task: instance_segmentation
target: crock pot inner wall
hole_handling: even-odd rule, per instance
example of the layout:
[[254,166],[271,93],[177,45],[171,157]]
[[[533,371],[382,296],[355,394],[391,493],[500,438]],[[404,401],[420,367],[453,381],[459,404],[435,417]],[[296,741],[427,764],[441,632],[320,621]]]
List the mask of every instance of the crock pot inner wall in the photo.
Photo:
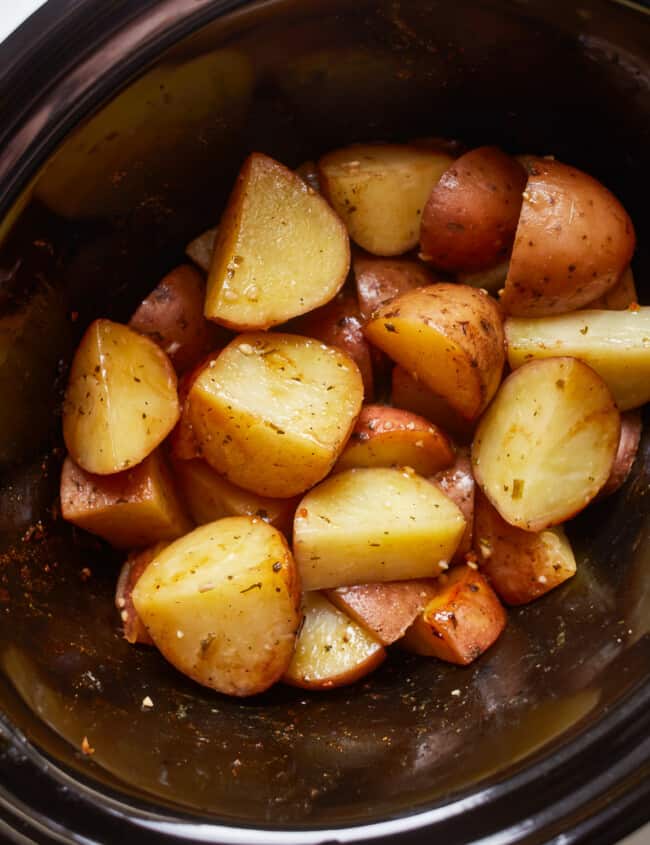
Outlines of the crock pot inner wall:
[[[599,719],[616,700],[644,680],[647,672],[650,587],[645,501],[650,463],[646,441],[626,490],[576,523],[571,532],[581,559],[577,578],[536,605],[513,612],[507,634],[477,665],[463,670],[396,654],[375,676],[352,688],[316,696],[282,687],[252,701],[232,701],[191,685],[152,652],[131,648],[121,639],[112,599],[117,563],[100,545],[52,520],[49,510],[56,489],[57,455],[42,469],[42,450],[59,425],[54,413],[69,356],[84,326],[96,315],[125,319],[139,299],[182,257],[186,240],[216,222],[233,178],[247,150],[261,150],[292,166],[344,142],[437,135],[503,145],[507,150],[553,154],[598,176],[620,196],[639,228],[645,219],[643,189],[647,160],[648,74],[639,57],[639,30],[627,12],[605,3],[560,10],[543,3],[348,3],[292,2],[252,6],[214,22],[172,49],[136,88],[121,94],[94,135],[74,134],[37,181],[31,201],[3,251],[0,314],[32,305],[30,330],[13,365],[26,374],[19,386],[4,362],[0,377],[4,406],[18,422],[3,460],[1,590],[0,661],[5,677],[1,702],[10,719],[56,760],[119,791],[235,822],[316,826],[365,821],[427,806],[457,790],[504,776],[550,743],[560,744]],[[45,538],[24,532],[41,516],[46,522]],[[90,762],[77,752],[85,735],[96,750]],[[643,237],[635,269],[643,302]],[[155,708],[143,712],[141,702],[148,694]]]

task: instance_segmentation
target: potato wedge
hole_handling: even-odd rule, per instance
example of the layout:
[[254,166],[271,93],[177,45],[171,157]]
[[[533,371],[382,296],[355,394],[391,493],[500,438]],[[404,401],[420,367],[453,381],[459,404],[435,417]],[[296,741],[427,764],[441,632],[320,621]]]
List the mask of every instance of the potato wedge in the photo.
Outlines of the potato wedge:
[[533,601],[572,577],[576,571],[576,563],[571,546],[561,526],[538,532],[528,532],[505,522],[483,494],[479,491],[476,496],[475,511],[475,525],[476,547],[482,571],[499,597],[508,605],[520,605]]
[[554,160],[529,157],[527,161],[528,177],[504,292],[500,300],[505,312],[515,316],[544,316],[568,312],[583,307],[615,286],[630,262],[635,246],[635,232],[630,218],[618,200],[600,183],[583,172]]
[[181,265],[169,273],[139,306],[129,322],[129,326],[157,343],[169,357],[177,372],[183,372],[194,366],[210,352],[225,345],[231,337],[226,331],[205,319],[203,312],[205,293],[205,284],[199,273],[189,265]]
[[595,300],[589,302],[587,306],[590,310],[598,309],[611,310],[625,310],[638,303],[638,297],[632,269],[628,266],[618,282],[604,294]]
[[474,517],[475,483],[472,472],[471,459],[468,449],[459,449],[454,464],[450,467],[437,472],[430,480],[438,486],[458,507],[464,516],[466,524],[463,536],[452,560],[457,563],[464,562],[465,556],[472,548]]
[[415,580],[359,585],[328,590],[324,593],[332,603],[363,628],[371,633],[383,645],[389,645],[401,638],[407,629],[437,591],[437,583],[435,579],[415,579]]
[[263,691],[281,677],[290,663],[300,622],[300,588],[293,559],[282,534],[262,520],[254,517],[229,517],[200,527],[160,552],[142,574],[133,591],[133,601],[137,612],[158,649],[180,671],[199,683],[226,694],[244,697]]
[[426,418],[452,437],[456,442],[465,444],[471,441],[474,429],[474,424],[467,421],[451,408],[447,402],[435,394],[425,385],[400,366],[394,366],[392,374],[391,402],[393,406],[407,410]]
[[465,528],[465,520],[456,505],[436,487],[414,473],[397,469],[369,468],[349,470],[335,475],[310,491],[299,504],[294,523],[294,553],[304,590],[326,589],[342,586],[433,577],[445,569],[457,548]]
[[505,358],[502,319],[497,304],[484,292],[467,286],[441,283],[405,293],[380,309],[364,328],[366,337],[443,399],[461,416],[470,421],[478,417],[493,396],[499,384]]
[[144,571],[157,554],[166,547],[167,543],[160,543],[146,549],[130,554],[121,569],[116,588],[115,605],[119,613],[123,626],[124,637],[130,644],[154,645],[133,604],[132,593],[135,585]]
[[314,340],[294,335],[257,333],[240,335],[197,377],[188,396],[188,412],[203,458],[233,483],[264,496],[288,498],[306,490],[327,475],[343,448],[361,410],[363,384],[357,367],[346,354]]
[[218,353],[206,357],[191,370],[182,375],[178,384],[178,395],[180,411],[180,416],[178,422],[168,438],[167,443],[170,455],[176,460],[190,460],[201,457],[201,450],[194,431],[190,418],[187,399],[190,390],[194,382],[203,370],[207,366],[218,357]]
[[189,243],[185,250],[186,255],[207,275],[210,270],[214,249],[215,242],[217,237],[218,226],[207,230]]
[[591,368],[574,358],[553,358],[527,363],[506,379],[478,426],[472,446],[472,466],[476,481],[501,516],[510,524],[534,532],[562,523],[583,509],[598,493],[610,475],[619,442],[620,417],[606,384]]
[[173,468],[175,477],[178,483],[180,495],[197,525],[205,524],[227,516],[256,516],[266,521],[286,535],[290,534],[298,499],[277,499],[260,496],[236,486],[221,476],[204,461],[195,459],[176,461]]
[[89,327],[83,337],[72,362],[63,410],[63,435],[68,450],[74,461],[88,472],[96,474],[113,474],[139,463],[161,443],[173,428],[179,417],[176,376],[167,356],[153,341],[122,325],[106,320],[96,320]]
[[520,163],[497,148],[485,146],[469,151],[452,163],[432,189],[422,215],[420,242],[421,254],[424,260],[441,269],[452,272],[475,272],[491,268],[506,259],[513,243],[522,203],[522,195],[526,182],[526,172]]
[[350,684],[370,673],[384,660],[386,653],[379,641],[349,618],[345,613],[335,607],[320,593],[306,593],[303,599],[304,623],[298,636],[294,655],[283,679],[287,684],[308,689],[329,689]]
[[495,295],[503,288],[509,269],[509,260],[507,260],[485,270],[470,272],[459,272],[456,276],[456,282],[485,290],[489,293]]
[[617,491],[627,480],[637,455],[642,431],[642,420],[639,411],[629,411],[621,414],[621,432],[615,459],[609,478],[599,493],[599,497],[607,496]]
[[103,538],[116,548],[125,549],[147,546],[162,540],[172,540],[191,530],[192,524],[176,494],[174,482],[161,452],[157,450],[133,468],[111,476],[92,475],[81,468],[68,456],[65,460],[62,471],[60,493],[62,515],[64,519],[87,531]]
[[389,303],[399,295],[409,290],[430,285],[437,281],[432,272],[421,263],[412,259],[400,259],[378,258],[357,249],[352,253],[352,264],[355,280],[361,318],[363,322],[368,321],[379,308]]
[[444,152],[405,145],[387,144],[358,144],[337,150],[322,157],[318,163],[319,178],[323,193],[346,225],[352,240],[372,254],[380,256],[393,256],[402,254],[418,245],[421,215],[431,190],[453,159]]
[[266,329],[308,312],[332,299],[346,280],[350,263],[349,241],[345,227],[323,198],[294,173],[265,155],[253,153],[244,164],[221,220],[208,279],[204,316],[234,330]]
[[407,411],[380,405],[365,405],[362,410],[351,436],[334,469],[335,472],[362,467],[410,467],[418,474],[426,477],[450,466],[455,458],[453,446],[445,434],[425,419]]
[[448,575],[439,579],[438,594],[432,598],[404,636],[402,643],[406,649],[422,655],[436,657],[442,660],[460,665],[467,665],[475,660],[493,644],[504,630],[507,620],[506,613],[497,596],[481,574],[467,565],[454,567]]
[[626,311],[586,310],[552,317],[535,319],[511,318],[506,321],[505,328],[509,365],[514,369],[531,360],[560,356],[572,356],[583,361],[596,371],[607,384],[620,410],[624,411],[639,407],[650,400],[650,307],[637,307]]

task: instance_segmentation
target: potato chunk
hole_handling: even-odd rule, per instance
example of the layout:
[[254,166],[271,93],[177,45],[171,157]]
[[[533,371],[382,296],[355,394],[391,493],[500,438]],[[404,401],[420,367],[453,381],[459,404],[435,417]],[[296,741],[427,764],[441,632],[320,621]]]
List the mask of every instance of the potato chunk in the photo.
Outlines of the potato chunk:
[[410,259],[399,259],[379,258],[355,249],[352,258],[352,265],[354,274],[361,317],[363,322],[368,321],[379,308],[387,304],[406,291],[430,285],[437,281],[431,272],[420,262]]
[[626,481],[631,471],[637,455],[642,431],[642,419],[639,411],[629,411],[621,414],[621,433],[614,463],[607,482],[601,490],[599,496],[607,496],[617,491]]
[[513,369],[533,359],[561,356],[577,357],[594,369],[608,385],[621,412],[638,407],[650,401],[650,307],[639,307],[627,311],[588,310],[538,319],[508,318],[505,326],[508,360]]
[[421,216],[430,191],[453,160],[446,153],[412,146],[387,144],[365,145],[358,144],[337,150],[321,158],[318,164],[322,191],[346,225],[351,238],[359,245],[374,255],[385,256],[399,255],[415,247],[419,239]]
[[201,684],[230,695],[245,696],[266,690],[286,671],[292,656],[301,615],[299,611],[300,593],[294,562],[282,534],[262,520],[250,517],[230,517],[202,526],[161,551],[142,574],[133,591],[133,601],[137,612],[158,649],[177,669]]
[[528,531],[539,531],[562,522],[578,513],[595,497],[610,475],[619,441],[620,417],[607,386],[591,368],[574,358],[554,358],[527,363],[506,379],[478,426],[472,448],[472,463],[476,481],[500,514],[508,523]]
[[141,575],[158,553],[166,547],[167,543],[159,543],[146,549],[130,554],[121,569],[116,588],[115,605],[119,613],[123,626],[124,637],[130,644],[155,645],[135,609],[132,596],[133,590]]
[[327,689],[351,684],[374,670],[384,659],[386,655],[384,648],[373,636],[355,623],[344,613],[333,606],[325,597],[318,593],[306,593],[303,600],[304,622],[297,640],[295,652],[283,679],[288,684],[309,689]]
[[364,328],[367,338],[447,402],[455,411],[468,420],[474,420],[488,404],[499,384],[505,357],[502,322],[497,304],[486,293],[467,286],[440,283],[403,294],[379,310]]
[[162,540],[175,539],[190,530],[192,525],[176,493],[172,477],[161,453],[157,450],[132,469],[110,476],[100,476],[87,473],[68,457],[64,462],[61,479],[61,510],[63,518],[83,529],[104,538],[114,547],[125,549],[146,546]]
[[67,448],[75,462],[88,472],[96,474],[113,474],[139,463],[161,443],[177,422],[179,415],[176,375],[165,353],[151,340],[124,326],[107,320],[97,320],[90,325],[81,341],[72,363],[63,411],[63,434]]
[[444,569],[455,552],[465,528],[465,520],[456,505],[436,487],[414,473],[396,469],[371,468],[349,470],[335,475],[309,492],[298,507],[294,524],[294,551],[304,590],[311,590],[369,583],[432,577]]
[[350,264],[349,240],[344,226],[325,200],[294,173],[265,155],[253,153],[244,164],[221,220],[208,279],[205,316],[235,330],[265,329],[312,310],[332,299],[345,282]]
[[288,498],[306,490],[327,475],[342,449],[361,410],[363,384],[357,367],[347,355],[312,339],[286,334],[258,334],[239,335],[198,377],[189,392],[188,403],[190,419],[204,459],[233,483],[264,496]]
[[471,441],[475,425],[462,418],[446,401],[434,393],[424,384],[399,366],[394,366],[392,373],[391,402],[397,408],[404,409],[424,417],[450,435],[456,442],[465,443]]
[[406,633],[402,641],[405,648],[418,654],[435,657],[445,661],[465,666],[474,661],[495,642],[503,631],[507,621],[506,613],[497,596],[479,572],[465,565],[454,568],[448,575],[439,580],[438,594],[430,600],[423,611]]
[[627,310],[630,306],[638,303],[638,297],[634,277],[630,266],[624,272],[619,281],[611,288],[607,292],[596,299],[589,302],[587,306],[590,310],[602,309],[609,310]]
[[438,486],[459,508],[465,518],[466,526],[464,534],[453,558],[454,562],[463,562],[466,554],[472,547],[474,518],[475,482],[472,472],[471,460],[468,449],[464,448],[458,451],[453,465],[436,473],[430,480]]
[[427,477],[451,465],[455,456],[452,444],[443,432],[423,418],[409,412],[394,408],[378,405],[365,405],[348,442],[336,465],[335,471],[364,467],[410,467],[418,474]]
[[256,516],[266,521],[286,534],[290,533],[296,507],[298,503],[297,498],[285,499],[278,499],[260,496],[236,486],[221,476],[204,461],[195,459],[186,461],[182,460],[174,462],[174,474],[178,482],[182,499],[186,504],[193,519],[199,525],[208,523],[227,516]]
[[522,530],[505,522],[483,494],[479,492],[476,497],[475,520],[476,546],[482,570],[501,599],[509,605],[519,605],[527,603],[543,595],[574,575],[576,571],[576,562],[569,542],[562,528],[558,527],[534,533]]
[[185,250],[186,255],[207,275],[209,273],[216,239],[218,231],[218,226],[205,231],[190,242],[187,246]]

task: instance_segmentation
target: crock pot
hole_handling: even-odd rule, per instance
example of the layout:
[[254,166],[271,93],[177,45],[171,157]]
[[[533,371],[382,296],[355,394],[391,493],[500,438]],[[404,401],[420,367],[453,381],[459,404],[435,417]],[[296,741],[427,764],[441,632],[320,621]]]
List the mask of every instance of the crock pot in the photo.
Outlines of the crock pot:
[[100,543],[62,524],[56,506],[61,392],[74,343],[94,315],[123,319],[166,270],[182,260],[185,242],[217,221],[230,183],[247,151],[261,150],[292,166],[345,142],[435,135],[501,145],[507,150],[555,155],[594,174],[618,194],[637,225],[640,245],[633,265],[643,301],[648,302],[647,206],[650,17],[636,3],[589,0],[574,4],[524,0],[263,0],[54,0],[32,17],[3,47],[0,68],[0,547],[0,832],[15,842],[156,842],[277,843],[376,842],[609,843],[650,819],[650,440],[646,434],[630,479],[615,497],[594,507],[569,527],[580,560],[577,578],[535,604],[513,611],[504,638],[471,668],[460,669],[401,655],[361,684],[319,695],[282,687],[248,701],[230,700],[191,684],[150,651],[131,648],[122,638],[112,601],[117,561]]

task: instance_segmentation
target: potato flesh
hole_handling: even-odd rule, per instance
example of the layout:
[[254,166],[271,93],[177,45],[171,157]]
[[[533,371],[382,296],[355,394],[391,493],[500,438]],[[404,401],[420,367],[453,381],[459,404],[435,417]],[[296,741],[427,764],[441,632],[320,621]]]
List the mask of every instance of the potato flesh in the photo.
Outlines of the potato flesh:
[[594,371],[578,360],[571,358],[554,358],[529,363],[518,369],[506,379],[478,426],[472,447],[472,462],[476,481],[500,514],[507,522],[528,531],[539,531],[562,522],[579,512],[595,497],[609,476],[619,442],[620,417],[607,386]]
[[297,640],[295,652],[283,679],[286,683],[305,688],[332,688],[352,683],[372,671],[385,657],[384,649],[378,640],[354,622],[319,593],[306,593],[303,600],[304,622]]
[[505,325],[508,360],[513,370],[530,360],[561,356],[572,356],[583,361],[595,370],[608,385],[620,410],[624,411],[641,406],[650,400],[650,306],[623,311],[597,310],[586,310],[544,318],[509,318]]
[[374,145],[354,145],[329,153],[319,161],[319,176],[323,192],[346,225],[351,238],[370,253],[380,256],[393,256],[402,254],[418,245],[421,216],[430,191],[453,160],[447,153],[404,145],[378,144]]
[[370,468],[349,470],[335,475],[309,492],[299,504],[294,524],[294,552],[304,590],[324,589],[350,585],[433,577],[445,568],[455,552],[465,528],[465,520],[456,505],[435,486],[411,472],[395,469]]
[[357,366],[346,354],[311,339],[292,335],[259,333],[238,336],[195,381],[188,398],[189,413],[194,432],[205,460],[235,484],[264,496],[288,498],[311,487],[327,474],[340,453],[361,409],[363,385]]
[[244,165],[221,221],[209,274],[204,316],[236,330],[265,329],[312,310],[333,298],[345,281],[350,263],[349,240],[344,226],[325,201],[297,175],[267,156],[252,154]]
[[90,473],[111,474],[128,468],[140,462],[161,443],[177,422],[179,415],[176,376],[167,356],[155,343],[125,326],[106,320],[96,320],[87,330],[77,350],[71,368],[64,406],[63,421],[63,434],[69,452],[77,464]]
[[262,520],[248,517],[230,517],[198,528],[161,551],[143,573],[133,591],[134,606],[156,646],[175,667],[199,683],[226,694],[244,696],[260,692],[272,685],[286,670],[292,657],[299,621],[299,586],[292,557],[282,535]]

